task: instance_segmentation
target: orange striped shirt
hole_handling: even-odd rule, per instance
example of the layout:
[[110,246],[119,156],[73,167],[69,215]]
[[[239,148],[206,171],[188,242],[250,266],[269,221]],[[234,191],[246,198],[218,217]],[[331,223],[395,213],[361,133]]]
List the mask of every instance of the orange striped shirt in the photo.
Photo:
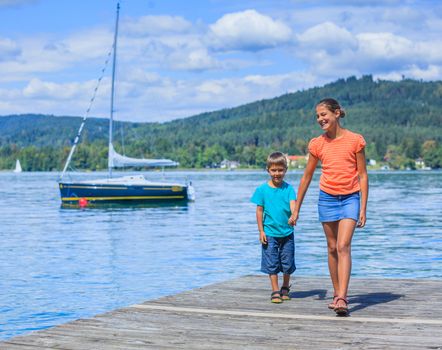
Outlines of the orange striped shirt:
[[331,139],[324,134],[311,140],[308,147],[310,153],[321,161],[322,167],[322,173],[320,179],[320,189],[327,193],[334,195],[343,195],[353,193],[360,190],[357,168],[356,155],[359,152],[365,147],[366,143],[362,135],[344,129],[343,135],[335,139]]

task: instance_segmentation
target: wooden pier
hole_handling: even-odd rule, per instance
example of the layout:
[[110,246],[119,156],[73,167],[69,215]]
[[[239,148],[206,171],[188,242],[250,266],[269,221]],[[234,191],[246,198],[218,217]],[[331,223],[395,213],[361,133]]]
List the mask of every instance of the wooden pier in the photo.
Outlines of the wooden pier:
[[337,317],[327,307],[332,291],[329,279],[320,277],[295,277],[291,293],[292,299],[279,305],[271,304],[268,277],[261,275],[243,277],[112,311],[89,319],[82,319],[44,330],[12,338],[0,344],[0,349],[141,349],[339,349],[442,349],[442,281],[401,279],[364,279],[352,278],[349,298],[351,313],[349,317]]

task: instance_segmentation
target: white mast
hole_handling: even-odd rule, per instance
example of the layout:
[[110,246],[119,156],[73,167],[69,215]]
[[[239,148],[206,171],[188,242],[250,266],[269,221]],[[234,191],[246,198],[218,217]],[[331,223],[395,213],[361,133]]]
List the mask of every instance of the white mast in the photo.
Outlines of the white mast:
[[117,9],[114,39],[112,48],[108,53],[104,68],[95,88],[93,96],[90,101],[89,106],[83,118],[82,122],[75,138],[74,142],[64,166],[63,170],[59,178],[60,182],[67,170],[81,136],[87,118],[91,109],[92,105],[95,100],[97,92],[105,72],[107,66],[113,51],[113,65],[112,70],[111,93],[110,109],[109,136],[108,166],[109,178],[112,177],[112,168],[116,167],[139,166],[157,167],[172,166],[177,166],[178,163],[168,159],[137,159],[119,155],[114,149],[112,144],[113,126],[114,99],[115,93],[114,88],[115,84],[116,66],[117,36],[118,38],[119,11],[120,6],[117,2]]
[[114,102],[114,89],[115,79],[116,61],[117,43],[118,29],[119,15],[120,5],[121,4],[117,3],[117,9],[115,29],[114,37],[113,50],[113,61],[112,72],[111,93],[110,110],[109,133],[109,141],[108,162],[108,166],[109,178],[113,177],[112,176],[112,155],[111,153],[113,148],[112,143],[113,124]]

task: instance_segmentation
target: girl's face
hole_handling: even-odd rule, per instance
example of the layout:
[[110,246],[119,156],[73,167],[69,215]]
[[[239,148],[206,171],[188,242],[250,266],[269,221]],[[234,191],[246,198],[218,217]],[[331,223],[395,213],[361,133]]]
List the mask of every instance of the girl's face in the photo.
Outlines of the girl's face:
[[340,113],[339,109],[334,112],[329,110],[325,105],[321,104],[316,107],[316,109],[317,121],[322,130],[327,131],[333,128],[335,128],[338,123]]

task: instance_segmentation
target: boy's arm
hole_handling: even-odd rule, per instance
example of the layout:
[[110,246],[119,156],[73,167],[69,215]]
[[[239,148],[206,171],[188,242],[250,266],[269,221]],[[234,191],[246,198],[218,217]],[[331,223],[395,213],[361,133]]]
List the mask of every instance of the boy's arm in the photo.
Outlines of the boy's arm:
[[263,227],[263,207],[258,205],[257,204],[256,211],[256,217],[259,233],[259,239],[262,244],[267,244],[267,240]]
[[293,213],[295,209],[296,204],[296,200],[290,200],[290,210],[292,214],[293,214]]
[[295,223],[293,219],[293,214],[295,210],[296,202],[296,200],[290,200],[290,209],[291,215],[288,221],[289,225],[290,225],[294,226]]

